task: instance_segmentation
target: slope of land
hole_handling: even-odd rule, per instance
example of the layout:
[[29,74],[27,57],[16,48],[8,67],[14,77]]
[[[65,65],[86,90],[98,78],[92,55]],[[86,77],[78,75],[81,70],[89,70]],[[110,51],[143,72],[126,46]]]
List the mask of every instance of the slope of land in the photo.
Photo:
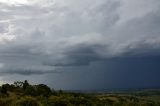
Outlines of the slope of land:
[[108,92],[102,93],[104,92],[98,93],[81,93],[69,92],[60,90],[56,91],[52,89],[46,85],[42,84],[34,85],[29,84],[27,80],[23,82],[16,82],[13,84],[3,84],[0,88],[0,106],[160,106],[160,90],[158,89],[143,90],[129,91],[124,91]]

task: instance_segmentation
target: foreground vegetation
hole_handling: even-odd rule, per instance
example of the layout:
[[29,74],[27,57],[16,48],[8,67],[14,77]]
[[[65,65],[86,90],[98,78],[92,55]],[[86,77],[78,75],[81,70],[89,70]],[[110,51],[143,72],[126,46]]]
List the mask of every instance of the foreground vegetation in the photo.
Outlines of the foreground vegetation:
[[61,90],[57,91],[56,91],[52,89],[46,85],[42,84],[36,85],[30,85],[26,79],[24,82],[14,82],[14,84],[3,84],[0,88],[0,106],[160,106],[160,90],[151,90],[128,92],[117,92],[99,93],[80,93],[66,92]]

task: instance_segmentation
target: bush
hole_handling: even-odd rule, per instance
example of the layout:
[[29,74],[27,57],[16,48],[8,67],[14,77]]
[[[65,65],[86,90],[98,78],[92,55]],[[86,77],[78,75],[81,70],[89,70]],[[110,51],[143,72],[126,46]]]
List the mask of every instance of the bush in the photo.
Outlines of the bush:
[[36,85],[36,90],[38,95],[41,96],[39,95],[47,97],[48,96],[51,94],[51,90],[48,86],[43,84],[38,84],[40,85]]
[[37,94],[35,89],[34,86],[28,85],[30,86],[27,86],[24,93],[25,95],[36,96]]
[[16,106],[41,106],[41,105],[35,98],[27,96],[28,97],[25,97],[21,99],[16,102]]
[[12,105],[16,98],[10,97],[6,98],[0,98],[0,106],[12,106]]

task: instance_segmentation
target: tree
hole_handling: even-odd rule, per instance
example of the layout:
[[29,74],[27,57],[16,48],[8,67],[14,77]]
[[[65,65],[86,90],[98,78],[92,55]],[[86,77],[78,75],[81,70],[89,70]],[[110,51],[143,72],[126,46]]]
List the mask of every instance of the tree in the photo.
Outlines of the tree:
[[29,84],[27,80],[25,80],[23,84],[23,88],[24,90],[28,87],[26,86],[29,86]]
[[14,86],[18,88],[22,88],[24,84],[24,83],[20,81],[16,81],[15,83],[14,81]]
[[9,86],[9,84],[3,84],[1,88],[1,93],[4,94],[8,96],[8,93],[7,93]]
[[38,84],[40,85],[36,85],[36,90],[38,95],[47,96],[49,96],[51,92],[51,90],[47,85],[43,84]]
[[62,89],[60,89],[59,92],[59,94],[63,94],[64,93]]
[[6,86],[2,85],[1,89],[1,93],[4,94],[8,93],[7,92],[7,90]]
[[30,85],[26,87],[25,92],[24,94],[27,95],[36,96],[37,95],[36,92],[35,87],[31,85]]

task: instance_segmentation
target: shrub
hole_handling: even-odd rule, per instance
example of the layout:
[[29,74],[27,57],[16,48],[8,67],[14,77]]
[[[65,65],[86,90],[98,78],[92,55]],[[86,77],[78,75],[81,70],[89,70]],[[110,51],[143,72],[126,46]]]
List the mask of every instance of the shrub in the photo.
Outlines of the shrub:
[[45,96],[45,97],[50,95],[51,94],[51,90],[47,85],[43,84],[38,84],[40,85],[36,85],[36,90],[38,95],[41,96],[39,95],[44,96]]
[[28,85],[30,86],[27,86],[24,93],[25,95],[36,96],[37,94],[36,95],[36,91],[34,87],[34,86]]
[[9,97],[7,98],[0,98],[0,106],[12,106],[12,104],[15,100],[17,98]]
[[25,97],[21,99],[16,102],[16,106],[41,106],[41,105],[35,98],[28,96],[26,97]]

